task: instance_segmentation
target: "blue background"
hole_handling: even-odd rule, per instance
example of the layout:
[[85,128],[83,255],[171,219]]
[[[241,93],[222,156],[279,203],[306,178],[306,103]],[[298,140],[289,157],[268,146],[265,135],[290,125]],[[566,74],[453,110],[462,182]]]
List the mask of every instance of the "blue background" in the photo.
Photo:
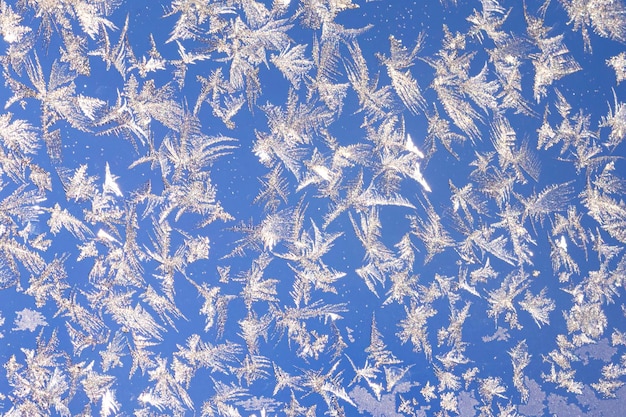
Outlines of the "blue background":
[[[315,92],[308,91],[317,74],[313,65],[295,89],[270,59],[282,51],[267,47],[263,61],[250,64],[257,70],[261,88],[255,102],[234,84],[221,96],[246,99],[228,127],[204,101],[196,114],[200,132],[210,138],[229,137],[224,154],[204,166],[202,183],[215,186],[215,200],[231,217],[202,225],[205,216],[190,212],[161,215],[173,198],[171,185],[191,184],[189,167],[165,172],[158,162],[131,163],[151,154],[167,155],[166,140],[182,149],[166,112],[152,115],[146,125],[151,140],[117,130],[119,121],[102,122],[124,103],[132,103],[126,83],[134,77],[141,89],[153,81],[155,88],[170,91],[170,111],[193,113],[204,78],[221,67],[226,81],[233,64],[221,48],[238,41],[231,27],[242,22],[253,27],[249,7],[273,8],[269,1],[196,2],[207,7],[227,7],[221,32],[215,22],[202,22],[194,39],[170,39],[182,14],[173,8],[194,2],[58,2],[57,16],[36,1],[1,2],[1,16],[19,15],[19,25],[29,29],[19,44],[26,49],[23,66],[10,60],[9,51],[19,45],[7,40],[8,20],[2,21],[3,78],[0,95],[12,120],[28,120],[39,141],[36,152],[21,155],[1,132],[2,245],[0,265],[1,362],[5,365],[0,380],[0,415],[368,415],[381,416],[410,415],[618,415],[624,404],[623,314],[624,262],[623,143],[609,147],[610,128],[600,126],[625,96],[607,60],[623,52],[624,4],[615,1],[614,40],[589,28],[592,52],[585,50],[582,33],[571,23],[562,1],[547,4],[544,23],[548,37],[562,36],[564,55],[579,63],[580,70],[555,78],[538,101],[532,94],[538,48],[530,42],[525,15],[539,17],[540,2],[499,2],[506,17],[500,29],[517,41],[521,94],[532,111],[527,115],[502,106],[501,88],[494,97],[498,109],[482,109],[466,95],[462,98],[480,115],[477,138],[470,138],[448,114],[436,92],[434,63],[443,52],[444,26],[465,39],[465,48],[454,53],[471,55],[466,72],[471,78],[486,67],[486,81],[498,81],[490,51],[497,45],[484,31],[472,37],[469,18],[491,2],[411,1],[291,1],[277,19],[287,19],[289,45],[305,44],[304,55],[312,61],[313,44],[329,34],[334,23],[350,30],[372,26],[338,41],[334,84],[348,83],[353,41],[359,44],[371,80],[383,89],[392,84],[380,57],[390,57],[390,35],[410,51],[420,36],[424,36],[421,48],[407,68],[420,86],[424,105],[413,113],[390,86],[393,103],[379,120],[366,117],[354,88],[347,84],[341,111],[328,110]],[[458,188],[471,183],[485,210],[474,211],[470,231],[498,224],[504,208],[524,212],[523,202],[554,184],[570,183],[571,190],[547,209],[543,220],[517,217],[531,240],[532,263],[504,260],[475,247],[473,260],[460,256],[464,235],[451,199],[450,181]],[[62,113],[47,127],[60,130],[62,158],[51,158],[45,142],[42,95],[13,100],[15,81],[33,87],[26,67],[40,65],[46,83],[62,56],[68,32],[82,38],[90,74],[72,71],[75,91],[67,100],[75,105],[77,96],[101,99],[95,118],[76,121]],[[302,210],[302,232],[339,234],[321,260],[329,269],[346,274],[333,283],[333,291],[312,290],[307,304],[318,313],[296,321],[306,335],[330,338],[318,355],[307,355],[278,317],[297,303],[292,294],[298,264],[284,255],[294,248],[292,226],[296,210]],[[502,116],[516,132],[512,150],[519,153],[524,142],[542,165],[539,178],[519,177],[503,205],[481,192],[472,163],[478,155],[494,151],[493,131]],[[326,120],[300,145],[301,171],[296,175],[278,157],[267,163],[258,153],[260,138],[272,131],[267,106],[278,106],[284,115],[291,90],[298,103],[329,111]],[[325,227],[325,220],[362,175],[364,187],[379,185],[385,151],[418,165],[432,191],[400,172],[395,195],[414,206],[353,204]],[[397,260],[396,244],[408,233],[416,260],[384,273],[372,292],[358,273],[367,256],[354,228],[375,205],[381,222],[379,241],[388,248],[387,261]],[[578,115],[588,116],[588,143],[599,147],[597,164],[577,169],[572,146],[563,152],[561,142],[548,149],[538,148],[538,132],[545,120],[555,131],[565,118],[559,115],[557,90],[572,108],[566,117],[573,126]],[[171,227],[168,254],[173,255],[194,237],[208,237],[211,246],[207,257],[173,269],[173,292],[167,293],[154,253],[164,218]],[[588,242],[579,246],[567,236],[567,251],[581,269],[566,280],[558,279],[564,268],[553,268],[549,257],[564,233],[552,234],[557,215],[567,216],[567,205],[577,209]],[[365,159],[342,168],[334,198],[324,195],[325,179],[299,190],[298,182],[315,173],[311,159],[318,156],[328,168],[338,153],[329,146],[329,135],[340,146],[360,145]],[[151,362],[134,370],[130,351],[137,349],[139,330],[130,327],[106,304],[126,293],[129,309],[143,309],[158,324],[159,334],[148,337]],[[163,69],[142,74],[128,57],[125,75],[93,52],[104,46],[104,31],[112,48],[118,45],[127,18],[126,47],[139,63],[150,58],[151,38],[163,61]],[[617,177],[613,192],[604,193],[615,200],[615,219],[592,217],[581,193],[612,163]],[[32,294],[43,269],[12,261],[10,246],[28,249],[48,265],[59,258],[67,275],[57,279],[38,306]],[[379,400],[366,380],[355,378],[355,368],[375,363],[369,352],[374,319],[377,332],[398,363],[380,365],[371,383],[384,386]],[[520,326],[488,313],[493,292],[517,276],[527,276],[513,304]],[[182,353],[192,335],[229,353],[219,369],[193,365]],[[567,328],[570,312],[593,305],[607,322],[586,344],[574,341],[582,332]],[[407,215],[426,223],[435,212],[451,243],[432,257]],[[260,275],[275,285],[275,295],[247,306],[244,292],[246,278],[264,256],[271,260]],[[425,321],[431,353],[401,336],[403,321],[418,307],[433,308]],[[451,145],[458,159],[439,142],[434,153],[428,153],[428,119],[436,110],[460,139]],[[219,299],[227,304],[224,326],[207,326],[198,287],[219,288]],[[141,280],[127,280],[113,260],[131,239],[128,224],[136,210],[136,247],[127,250],[137,258]],[[272,169],[280,169],[287,196],[274,208],[255,201]],[[542,327],[520,306],[527,290],[536,296],[543,289],[555,305]],[[48,223],[56,203],[88,228],[83,240],[65,229],[54,234]],[[530,360],[522,377],[530,396],[524,398],[514,385],[510,351],[524,341]],[[68,196],[67,181],[82,164],[94,181],[90,198],[79,201]],[[467,303],[471,303],[457,346],[438,341],[438,334]],[[11,199],[38,190],[30,175],[34,165],[49,173],[50,186],[41,191],[41,201],[22,201],[10,212]],[[268,321],[255,350],[245,345],[240,324],[248,316]],[[498,276],[474,287],[475,294],[460,287],[464,271],[470,273],[489,263]],[[412,292],[399,300],[387,302],[394,272],[416,277]],[[77,18],[80,5],[93,6],[106,22],[90,37]],[[209,56],[188,66],[182,87],[174,76],[180,49]],[[109,214],[119,209],[120,221],[97,221],[88,215],[98,197],[110,199]],[[251,230],[276,217],[283,232],[273,246]],[[102,354],[117,335],[122,339],[120,366],[103,368]],[[611,399],[594,388],[610,363],[618,370]],[[151,287],[178,310],[160,315],[143,295]],[[580,389],[569,392],[548,377],[553,372],[573,372]],[[46,320],[33,330],[20,329],[20,313],[37,310]],[[252,355],[264,364],[254,381],[236,375]],[[100,320],[103,326],[90,335],[86,323],[61,308],[70,305],[83,310],[87,321]],[[333,18],[316,27],[302,20],[316,5]],[[275,391],[277,367],[296,377],[295,386]],[[372,132],[390,121],[388,150],[373,141]],[[151,212],[147,203],[131,201],[149,183],[157,204]],[[467,359],[446,370],[442,358],[457,347]],[[616,255],[609,260],[596,253],[598,238],[615,247]],[[385,372],[407,371],[396,388],[386,389]],[[481,387],[495,378],[503,390],[491,398],[481,393]],[[94,243],[99,256],[79,260],[79,245]],[[9,175],[11,161],[28,164],[23,179]],[[426,156],[421,159],[403,146],[407,133]],[[122,195],[104,187],[107,163]],[[504,236],[506,252],[513,251],[507,228],[497,228],[492,237]],[[69,326],[90,339],[78,350]],[[218,408],[215,396],[229,384],[233,391]],[[90,277],[96,260],[107,266],[102,278]],[[489,170],[514,175],[493,156]],[[444,386],[443,370],[458,378],[458,387]],[[590,297],[604,282],[614,296]],[[40,234],[51,242],[46,250],[37,247],[33,239]],[[188,382],[180,376],[185,362],[194,369]],[[337,321],[324,312],[321,303],[335,306]],[[106,410],[102,397],[113,394],[117,404]],[[155,376],[160,360],[171,379]],[[424,397],[424,386],[434,386],[434,398]],[[568,356],[569,369],[558,362],[558,353]],[[228,280],[219,280],[222,268],[229,268]],[[43,363],[27,359],[36,351]],[[316,377],[330,385],[315,386]],[[613,220],[618,232],[608,233]]]

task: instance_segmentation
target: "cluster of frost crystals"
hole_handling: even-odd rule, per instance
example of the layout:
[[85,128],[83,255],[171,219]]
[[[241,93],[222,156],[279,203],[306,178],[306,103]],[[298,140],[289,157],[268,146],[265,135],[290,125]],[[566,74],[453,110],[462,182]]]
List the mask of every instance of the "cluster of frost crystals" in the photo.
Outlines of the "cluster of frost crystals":
[[626,286],[626,181],[623,177],[626,130],[626,52],[626,6],[622,0],[560,0],[541,4],[505,0],[400,2],[389,0],[174,0],[169,3],[113,0],[0,0],[0,102],[0,219],[0,416],[317,416],[472,416],[617,415],[626,395],[626,333],[622,295]]

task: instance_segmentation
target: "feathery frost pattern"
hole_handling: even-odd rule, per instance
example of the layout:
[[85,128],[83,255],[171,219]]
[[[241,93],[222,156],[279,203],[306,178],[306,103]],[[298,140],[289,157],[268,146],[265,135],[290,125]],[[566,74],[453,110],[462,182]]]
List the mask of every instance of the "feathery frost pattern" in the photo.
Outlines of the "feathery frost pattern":
[[626,5],[624,0],[469,1],[319,0],[175,0],[158,2],[121,0],[0,0],[0,64],[2,68],[0,131],[0,416],[198,416],[202,417],[285,416],[473,416],[619,415],[626,395],[626,337],[624,296],[626,289]]

